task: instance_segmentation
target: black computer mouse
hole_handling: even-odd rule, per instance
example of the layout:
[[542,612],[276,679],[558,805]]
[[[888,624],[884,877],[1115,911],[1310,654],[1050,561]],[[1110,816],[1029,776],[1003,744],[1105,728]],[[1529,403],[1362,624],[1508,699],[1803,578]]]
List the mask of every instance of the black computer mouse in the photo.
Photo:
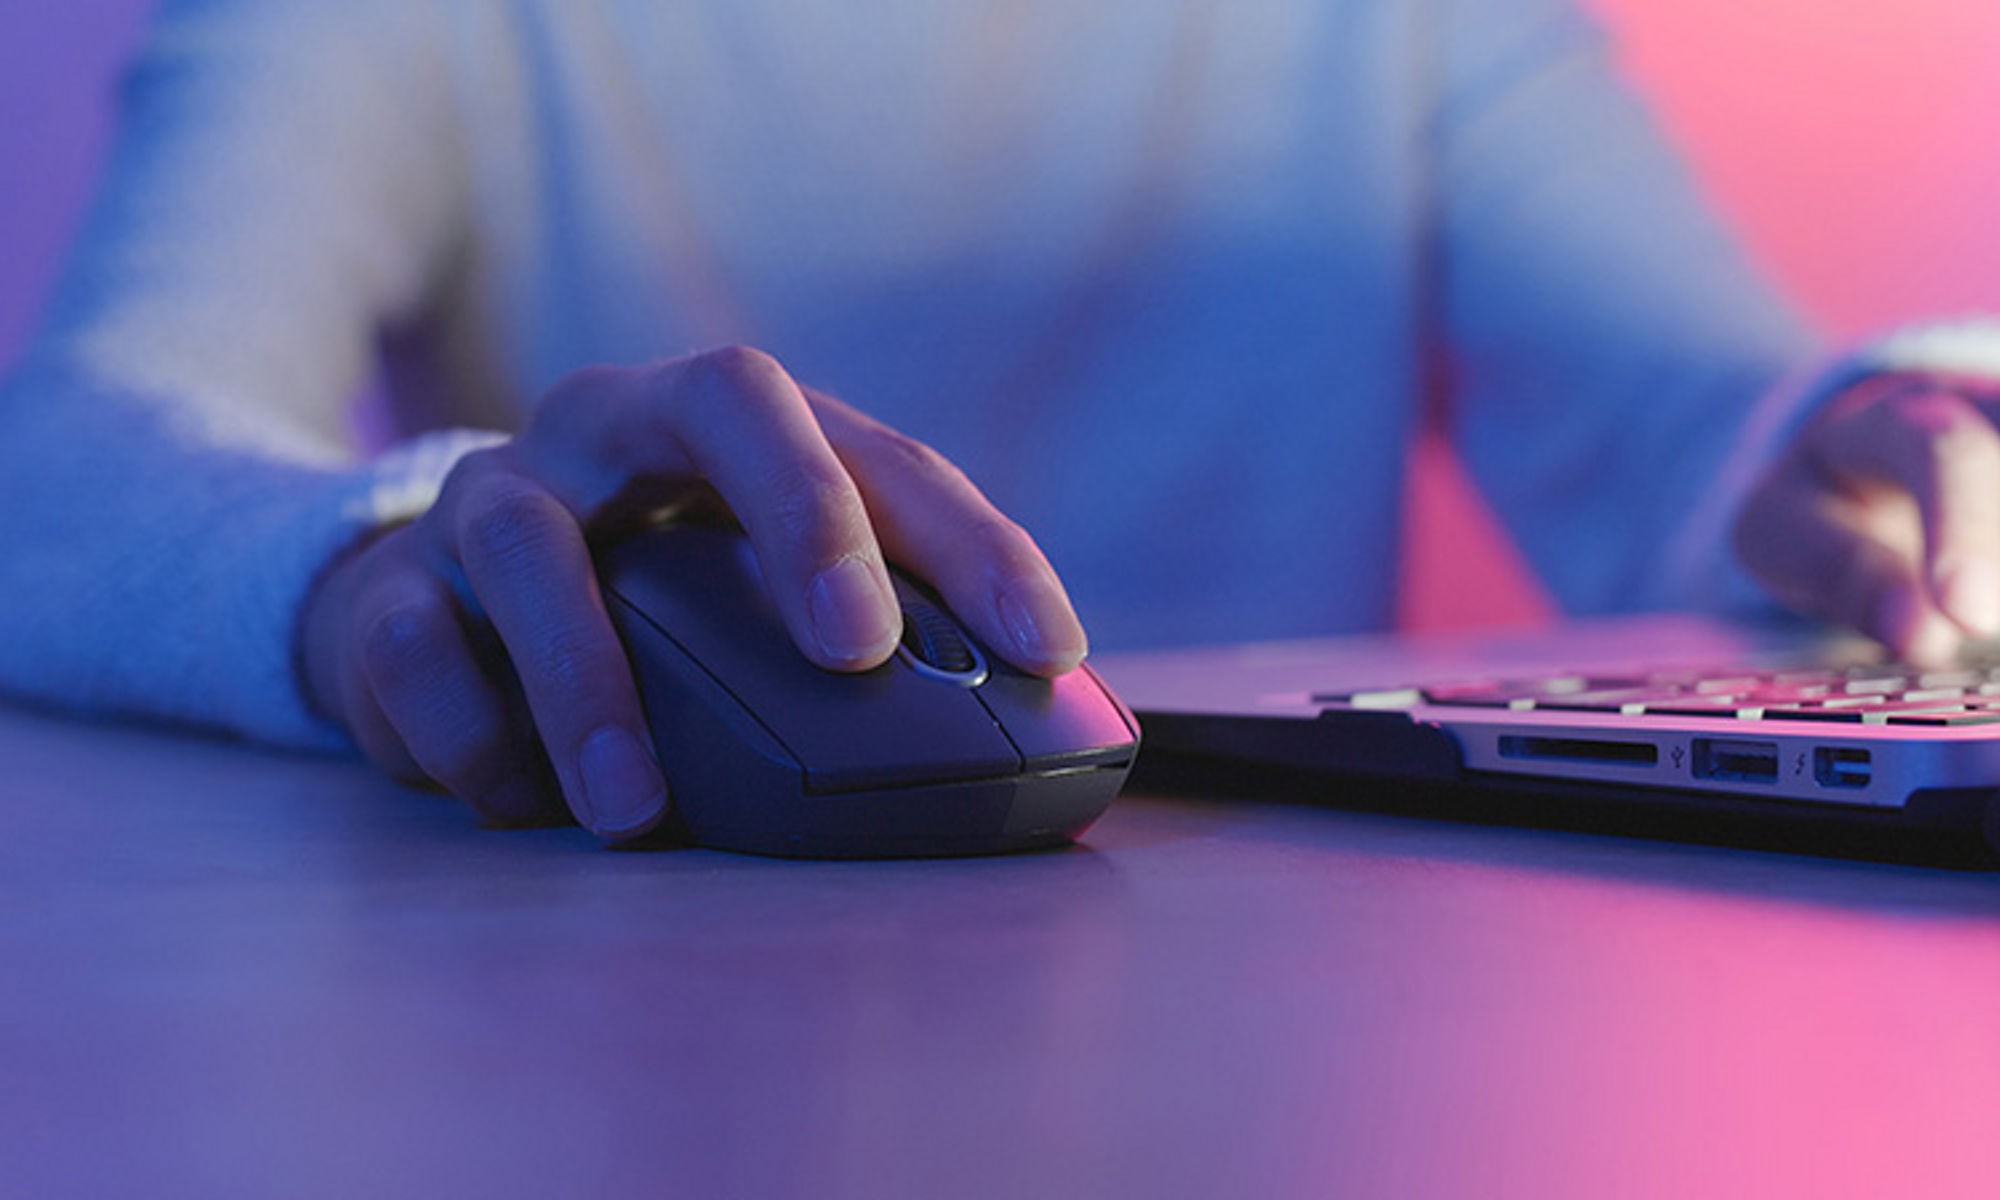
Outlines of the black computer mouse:
[[599,561],[606,603],[628,651],[671,796],[673,829],[698,845],[770,855],[837,858],[977,855],[1059,845],[1074,839],[1105,810],[1132,768],[1138,740],[1137,721],[1086,665],[1050,681],[1015,670],[979,644],[928,589],[893,571],[906,627],[901,647],[888,663],[867,672],[841,673],[819,668],[795,646],[768,592],[746,537],[735,527],[691,521],[658,527],[621,541]]

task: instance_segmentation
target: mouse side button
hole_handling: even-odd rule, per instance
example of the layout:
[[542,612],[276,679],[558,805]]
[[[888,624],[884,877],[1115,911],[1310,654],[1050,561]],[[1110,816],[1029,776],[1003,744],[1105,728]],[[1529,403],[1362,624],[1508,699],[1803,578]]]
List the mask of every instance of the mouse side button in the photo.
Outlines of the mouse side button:
[[705,830],[717,823],[782,824],[788,803],[796,804],[804,771],[792,753],[685,654],[681,647],[615,595],[608,607],[621,636],[633,654],[635,676],[676,817],[702,841]]

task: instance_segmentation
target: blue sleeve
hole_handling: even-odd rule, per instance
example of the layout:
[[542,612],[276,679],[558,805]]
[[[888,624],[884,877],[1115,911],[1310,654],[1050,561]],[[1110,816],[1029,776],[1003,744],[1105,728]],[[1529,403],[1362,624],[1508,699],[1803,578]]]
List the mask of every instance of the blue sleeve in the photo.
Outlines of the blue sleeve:
[[1816,353],[1815,339],[1704,205],[1687,170],[1616,75],[1602,31],[1565,0],[1445,0],[1436,43],[1437,102],[1430,131],[1436,168],[1437,310],[1452,434],[1465,462],[1565,611],[1698,607],[1740,602],[1757,594],[1730,559],[1726,534],[1734,509],[1805,403],[1804,391],[1785,382]]
[[435,453],[364,462],[349,435],[349,401],[367,379],[377,328],[417,308],[449,239],[450,152],[431,84],[416,92],[398,79],[436,80],[397,58],[424,43],[382,6],[175,0],[165,6],[123,88],[120,129],[106,179],[35,340],[0,390],[0,688],[65,708],[149,715],[297,746],[338,746],[342,738],[305,705],[292,659],[298,610],[317,571],[372,525],[416,505],[447,464]]

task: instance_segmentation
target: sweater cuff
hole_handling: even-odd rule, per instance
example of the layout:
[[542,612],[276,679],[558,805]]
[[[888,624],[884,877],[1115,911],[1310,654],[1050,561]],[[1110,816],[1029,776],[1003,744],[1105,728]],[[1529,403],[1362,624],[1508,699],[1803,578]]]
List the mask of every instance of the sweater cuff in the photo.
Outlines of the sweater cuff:
[[1975,315],[1937,322],[1929,322],[1903,327],[1863,343],[1834,366],[1825,384],[1824,395],[1829,398],[1871,375],[1902,372],[1939,374],[2000,382],[2000,317]]

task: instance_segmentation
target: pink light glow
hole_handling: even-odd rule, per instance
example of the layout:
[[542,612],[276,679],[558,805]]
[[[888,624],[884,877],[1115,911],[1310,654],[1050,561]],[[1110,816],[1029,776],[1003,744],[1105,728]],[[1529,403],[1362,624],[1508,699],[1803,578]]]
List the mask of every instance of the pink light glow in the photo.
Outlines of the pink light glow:
[[[1631,77],[1758,257],[1832,336],[1847,339],[1913,319],[2000,308],[2000,152],[1992,116],[2000,110],[2000,4],[1976,0],[1585,0],[1610,28]],[[1418,629],[1530,622],[1548,613],[1548,603],[1448,456],[1432,446],[1416,454],[1400,621]]]
[[[1452,897],[1386,935],[1427,946],[1416,958],[1349,944],[1316,946],[1329,982],[1360,969],[1406,973],[1372,987],[1373,997],[1395,996],[1395,1016],[1361,1017],[1383,1032],[1363,1060],[1327,1061],[1334,1078],[1318,1115],[1299,1115],[1296,1144],[1322,1145],[1324,1160],[1299,1172],[1379,1195],[1517,1197],[1965,1197],[1990,1195],[2000,1174],[2000,1148],[1989,1129],[2000,1091],[2000,1030],[1984,1000],[2000,982],[2000,936],[1979,921],[1848,911],[1467,863],[1434,883]],[[1304,1056],[1321,1047],[1306,1027],[1278,1034]],[[1480,913],[1478,894],[1511,897],[1504,916]],[[1412,1140],[1411,1131],[1428,1128],[1435,1143]]]

